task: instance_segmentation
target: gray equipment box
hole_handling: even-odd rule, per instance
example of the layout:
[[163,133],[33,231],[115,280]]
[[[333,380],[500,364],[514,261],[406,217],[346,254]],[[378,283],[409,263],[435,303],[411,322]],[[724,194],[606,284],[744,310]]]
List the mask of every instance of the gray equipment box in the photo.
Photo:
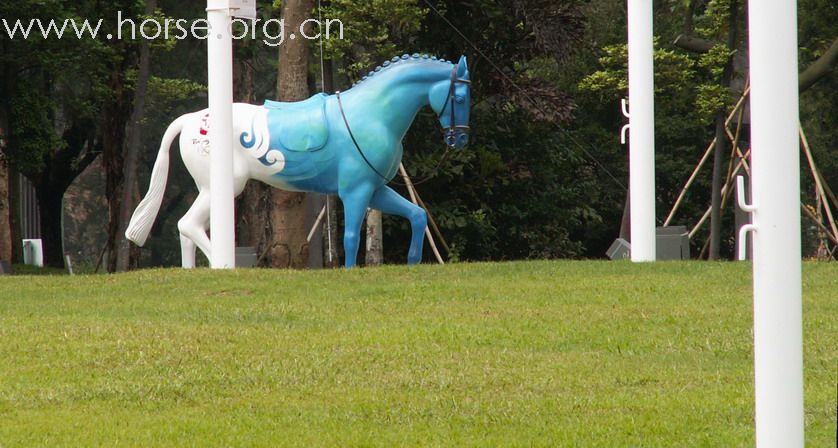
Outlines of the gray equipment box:
[[618,237],[612,244],[607,251],[606,255],[612,260],[630,259],[630,243],[624,239]]
[[656,260],[686,260],[690,259],[690,246],[689,233],[686,226],[670,226],[666,227],[657,227],[656,232]]
[[[690,245],[689,234],[685,226],[669,226],[665,227],[657,227],[656,232],[656,260],[686,260],[690,259]],[[626,239],[618,238],[612,244],[605,254],[612,260],[630,259],[631,245]]]
[[257,255],[255,247],[235,247],[235,266],[238,268],[248,268],[255,267],[257,260]]

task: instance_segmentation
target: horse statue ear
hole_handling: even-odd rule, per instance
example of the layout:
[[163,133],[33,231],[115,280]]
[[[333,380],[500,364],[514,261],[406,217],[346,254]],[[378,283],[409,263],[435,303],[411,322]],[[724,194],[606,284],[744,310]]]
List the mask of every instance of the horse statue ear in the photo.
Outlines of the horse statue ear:
[[458,64],[457,75],[460,78],[464,79],[468,79],[468,67],[466,55],[462,55],[460,59]]

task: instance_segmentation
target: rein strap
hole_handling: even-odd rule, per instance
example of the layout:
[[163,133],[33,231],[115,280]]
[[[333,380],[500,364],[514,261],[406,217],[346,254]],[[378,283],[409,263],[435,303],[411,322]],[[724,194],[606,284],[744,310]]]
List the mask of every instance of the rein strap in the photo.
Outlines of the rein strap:
[[389,183],[390,180],[375,168],[366,156],[359,145],[351,129],[346,116],[344,110],[340,96],[340,91],[336,91],[336,96],[340,112],[342,116],[345,126],[352,141],[354,145],[358,152],[369,167],[371,169],[380,177]]

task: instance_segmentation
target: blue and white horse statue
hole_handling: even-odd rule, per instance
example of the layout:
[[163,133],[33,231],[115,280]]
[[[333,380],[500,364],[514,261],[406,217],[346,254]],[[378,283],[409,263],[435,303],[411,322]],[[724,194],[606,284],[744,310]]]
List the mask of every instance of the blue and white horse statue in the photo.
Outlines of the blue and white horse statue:
[[[446,144],[453,148],[462,148],[467,144],[470,107],[470,77],[465,56],[455,64],[424,55],[396,57],[378,67],[350,90],[334,95],[318,94],[305,101],[290,103],[267,101],[264,105],[234,104],[234,180],[236,196],[241,193],[249,179],[255,179],[284,190],[340,195],[345,213],[344,247],[346,268],[356,265],[360,229],[368,207],[410,219],[412,234],[407,263],[414,264],[421,260],[427,218],[423,209],[406,200],[386,185],[396,174],[403,155],[402,140],[420,108],[429,104],[438,115]],[[189,210],[178,223],[182,252],[182,267],[194,268],[196,244],[209,259],[211,247],[207,233],[210,204],[209,152],[213,144],[208,138],[210,119],[208,110],[183,115],[174,121],[165,132],[151,176],[149,191],[135,211],[126,232],[126,237],[141,246],[145,243],[161,204],[168,174],[170,145],[179,133],[181,155],[199,190],[199,195]]]

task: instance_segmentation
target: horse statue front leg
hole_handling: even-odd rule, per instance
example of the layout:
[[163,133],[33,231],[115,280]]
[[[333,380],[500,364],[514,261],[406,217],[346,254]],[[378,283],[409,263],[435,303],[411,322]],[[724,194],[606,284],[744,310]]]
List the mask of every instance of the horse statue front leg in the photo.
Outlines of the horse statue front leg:
[[425,231],[427,227],[427,215],[425,210],[407,200],[389,187],[385,185],[377,189],[373,195],[370,202],[370,206],[384,213],[391,214],[404,217],[410,221],[412,234],[410,248],[408,254],[408,264],[416,264],[421,261],[422,255]]
[[339,193],[344,209],[344,218],[345,222],[344,237],[345,267],[350,268],[355,266],[358,253],[361,227],[366,216],[367,207],[369,206],[373,191],[373,187],[369,184],[363,183],[352,188],[342,189]]

